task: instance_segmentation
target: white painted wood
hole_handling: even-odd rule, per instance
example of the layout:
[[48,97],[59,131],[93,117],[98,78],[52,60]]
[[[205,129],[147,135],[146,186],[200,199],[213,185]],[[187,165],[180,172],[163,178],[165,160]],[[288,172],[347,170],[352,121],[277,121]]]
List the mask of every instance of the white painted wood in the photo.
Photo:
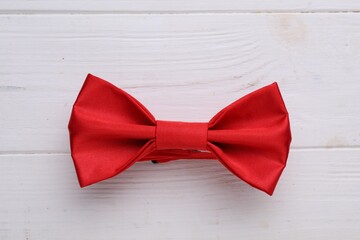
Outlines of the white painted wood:
[[[205,239],[311,239],[318,240],[359,239],[360,233],[360,15],[360,0],[266,0],[209,0],[205,1],[113,0],[64,0],[56,1],[34,0],[0,0],[0,240],[27,239]],[[274,81],[278,81],[290,113],[293,136],[293,142],[287,167],[272,198],[250,187],[235,177],[216,161],[178,161],[166,164],[139,163],[117,177],[84,189],[79,188],[69,150],[67,125],[72,105],[88,71],[104,78],[125,89],[145,104],[158,119],[193,121],[206,121],[222,108],[247,93]]]
[[247,93],[274,81],[278,81],[290,114],[293,134],[293,148],[311,147],[358,147],[360,143],[359,129],[360,115],[360,15],[355,13],[339,14],[276,14],[146,15],[66,15],[0,15],[0,130],[0,151],[4,153],[25,152],[69,152],[67,125],[72,105],[88,71],[104,78],[125,89],[145,104],[158,119],[197,121],[206,121],[222,108]]
[[161,239],[306,239],[313,240],[343,239],[354,240],[360,237],[360,149],[347,150],[295,150],[290,153],[288,164],[272,198],[250,187],[235,177],[216,161],[180,161],[164,164],[139,163],[117,177],[81,190],[77,182],[71,158],[68,154],[48,154],[0,155],[0,239],[9,239]]
[[74,11],[90,11],[97,12],[101,11],[112,12],[116,11],[121,12],[127,12],[162,11],[166,12],[221,11],[230,11],[228,12],[239,11],[257,12],[268,11],[297,11],[302,12],[311,11],[360,11],[360,2],[357,0],[289,0],[285,1],[273,0],[244,0],[240,1],[236,0],[197,0],[199,1],[185,0],[180,1],[174,0],[169,0],[165,1],[157,0],[134,0],[130,1],[118,0],[105,0],[101,1],[93,0],[79,0],[75,1],[71,0],[52,1],[44,0],[2,0],[0,4],[0,8],[3,12],[14,11],[61,11],[65,12]]

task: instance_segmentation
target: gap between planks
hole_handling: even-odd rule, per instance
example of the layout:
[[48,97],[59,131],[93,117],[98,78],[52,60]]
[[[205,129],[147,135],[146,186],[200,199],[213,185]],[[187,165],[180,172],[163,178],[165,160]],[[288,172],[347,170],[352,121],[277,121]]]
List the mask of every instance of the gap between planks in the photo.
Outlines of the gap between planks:
[[[360,146],[348,146],[346,147],[298,147],[292,148],[291,147],[290,152],[309,152],[314,151],[312,152],[319,151],[329,151],[327,152],[334,151],[360,151]],[[3,151],[4,152],[0,152],[0,157],[3,156],[26,156],[31,155],[29,156],[40,155],[38,156],[47,155],[70,155],[70,152],[42,152],[22,151],[13,151],[9,152]]]
[[174,11],[175,10],[167,11],[120,11],[115,10],[111,11],[101,10],[97,11],[91,10],[0,10],[0,15],[205,15],[242,14],[349,14],[360,13],[360,9],[346,9],[332,10],[322,9],[320,10],[214,10],[210,11],[204,10],[190,10],[182,11],[184,10]]

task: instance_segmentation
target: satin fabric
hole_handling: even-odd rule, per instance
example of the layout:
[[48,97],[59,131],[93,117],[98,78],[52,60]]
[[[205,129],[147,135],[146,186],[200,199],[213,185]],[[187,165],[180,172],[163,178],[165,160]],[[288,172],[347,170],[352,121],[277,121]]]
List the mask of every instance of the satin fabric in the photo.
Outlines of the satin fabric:
[[280,93],[277,82],[255,91],[241,98],[223,109],[207,123],[198,123],[156,120],[152,114],[136,99],[117,87],[98,77],[88,74],[86,79],[74,104],[68,127],[70,135],[71,151],[80,185],[84,187],[112,177],[120,173],[138,161],[156,160],[158,162],[165,162],[178,159],[216,159],[235,175],[252,186],[267,193],[272,195],[281,174],[286,164],[291,140],[291,134],[288,113]]

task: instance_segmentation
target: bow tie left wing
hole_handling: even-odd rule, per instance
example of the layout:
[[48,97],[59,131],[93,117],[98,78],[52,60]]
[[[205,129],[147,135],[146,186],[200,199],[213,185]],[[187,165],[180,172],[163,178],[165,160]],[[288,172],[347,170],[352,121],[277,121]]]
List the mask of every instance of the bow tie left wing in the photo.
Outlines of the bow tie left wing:
[[290,128],[288,114],[276,82],[249,94],[243,97],[225,108],[212,118],[209,123],[208,140],[208,147],[227,168],[237,176],[253,186],[271,195],[275,188],[277,182],[286,164],[291,138]]
[[153,139],[156,121],[153,116],[144,106],[131,96],[110,83],[90,74],[89,74],[86,79],[74,105],[69,124],[71,150],[79,182],[82,187],[89,185],[116,175],[130,166],[153,149]]

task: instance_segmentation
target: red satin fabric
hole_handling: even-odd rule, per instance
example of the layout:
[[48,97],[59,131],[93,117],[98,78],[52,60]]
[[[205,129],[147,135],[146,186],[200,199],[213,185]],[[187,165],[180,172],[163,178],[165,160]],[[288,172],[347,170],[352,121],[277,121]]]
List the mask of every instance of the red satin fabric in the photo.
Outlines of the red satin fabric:
[[291,140],[291,135],[288,114],[276,82],[264,87],[241,98],[223,109],[207,123],[193,123],[155,120],[153,116],[143,105],[130,95],[106,81],[89,74],[86,79],[74,105],[69,124],[71,151],[80,185],[82,187],[113,177],[126,169],[138,161],[155,160],[159,162],[164,162],[179,159],[217,159],[234,174],[252,186],[272,195],[279,178],[286,164]]

